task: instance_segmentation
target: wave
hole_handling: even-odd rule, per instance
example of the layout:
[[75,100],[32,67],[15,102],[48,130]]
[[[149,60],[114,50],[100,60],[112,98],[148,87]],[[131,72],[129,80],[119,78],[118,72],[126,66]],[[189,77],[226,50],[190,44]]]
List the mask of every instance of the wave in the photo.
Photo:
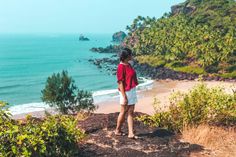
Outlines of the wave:
[[12,115],[14,115],[26,113],[41,111],[45,111],[45,110],[50,108],[50,106],[42,102],[36,102],[34,103],[30,103],[18,105],[16,105],[9,107],[9,110]]
[[17,87],[23,87],[25,85],[19,84],[14,84],[16,85],[12,85],[0,86],[0,89],[6,89],[13,88],[13,89]]
[[144,82],[140,84],[137,86],[138,91],[139,90],[149,90],[153,88],[154,80],[153,80],[143,77],[138,78]]
[[[119,97],[119,94],[118,89],[112,89],[108,90],[104,90],[96,91],[92,92],[93,98],[94,98],[94,102],[97,103],[109,100],[110,99],[114,99]],[[139,84],[136,88],[137,88],[137,92],[143,91],[144,90],[148,90],[152,89],[154,81],[155,80],[147,79],[149,78],[139,77],[139,82],[143,82]]]
[[[41,102],[36,102],[32,103],[28,103],[24,104],[16,105],[9,107],[9,111],[10,111],[12,115],[23,114],[27,113],[40,111],[44,111],[51,108],[50,106],[45,103]],[[92,92],[92,94],[94,101],[95,104],[102,102],[111,100],[115,100],[119,98],[119,94],[118,89],[111,89],[107,90],[101,90]],[[139,82],[143,82],[136,87],[138,92],[145,90],[149,90],[152,89],[154,81],[143,77],[139,77]]]

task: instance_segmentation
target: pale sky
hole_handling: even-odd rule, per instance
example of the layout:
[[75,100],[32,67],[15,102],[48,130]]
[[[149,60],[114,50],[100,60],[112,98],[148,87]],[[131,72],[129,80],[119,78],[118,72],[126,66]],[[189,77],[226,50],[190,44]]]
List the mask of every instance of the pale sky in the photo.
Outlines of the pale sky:
[[136,18],[138,15],[154,17],[160,18],[165,12],[170,12],[170,6],[186,1],[184,0],[114,0],[0,0],[0,33],[113,33],[121,30],[125,30],[126,26],[131,24],[134,18]]

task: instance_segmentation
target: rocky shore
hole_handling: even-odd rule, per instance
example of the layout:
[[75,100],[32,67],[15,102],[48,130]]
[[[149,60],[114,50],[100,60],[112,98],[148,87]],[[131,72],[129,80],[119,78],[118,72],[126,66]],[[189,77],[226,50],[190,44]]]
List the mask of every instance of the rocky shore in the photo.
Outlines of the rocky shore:
[[90,49],[90,51],[100,53],[113,53],[118,54],[122,48],[122,46],[118,45],[110,45],[104,48],[100,47],[96,48],[96,47]]
[[[182,72],[178,72],[171,69],[169,69],[165,67],[153,67],[145,63],[146,64],[141,64],[136,60],[134,60],[134,64],[133,66],[136,70],[139,76],[148,77],[152,79],[160,80],[161,79],[183,80],[194,80],[199,78],[199,75],[195,74],[186,73]],[[115,75],[116,73],[117,64],[119,64],[119,60],[116,53],[111,58],[93,59],[89,59],[89,62],[93,63],[95,65],[99,68],[101,68],[108,72],[110,74]],[[202,79],[206,81],[212,81],[210,80],[219,81],[235,81],[235,79],[226,79],[216,76],[202,76]]]
[[112,58],[117,58],[117,59],[106,58],[98,59],[89,59],[88,61],[97,66],[97,68],[102,69],[103,69],[108,72],[108,73],[112,75],[116,75],[116,68],[118,67],[116,67],[119,63],[119,61],[117,57],[116,55],[113,55]]

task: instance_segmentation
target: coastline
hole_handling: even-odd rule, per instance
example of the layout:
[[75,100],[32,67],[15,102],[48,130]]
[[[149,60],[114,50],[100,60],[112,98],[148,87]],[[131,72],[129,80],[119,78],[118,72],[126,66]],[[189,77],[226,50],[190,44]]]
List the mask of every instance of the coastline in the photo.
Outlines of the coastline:
[[[145,89],[137,92],[138,98],[138,102],[135,107],[135,112],[140,112],[145,113],[150,115],[155,113],[155,111],[152,105],[155,97],[160,101],[160,106],[163,108],[167,107],[169,103],[169,98],[172,93],[177,91],[186,92],[200,82],[198,81],[180,80],[182,81],[176,80],[172,80],[166,79],[168,80],[155,80],[153,83],[152,89]],[[120,109],[119,104],[118,97],[117,97],[104,101],[95,103],[95,105],[99,107],[98,108],[95,112],[96,113],[103,113],[105,114],[110,113],[119,112]],[[202,82],[206,83],[208,87],[222,86],[226,89],[226,92],[232,92],[232,89],[236,90],[236,84],[235,82],[213,81],[204,81]],[[15,119],[21,119],[25,117],[27,114],[33,115],[32,116],[40,118],[45,116],[45,111],[35,111],[37,112],[32,112],[13,115],[14,120]],[[49,108],[47,108],[46,111],[52,114],[56,114],[58,113],[55,109]]]
[[[186,92],[193,88],[193,87],[199,83],[200,83],[200,81],[196,81],[182,80],[181,81],[177,80],[158,80],[154,81],[153,87],[151,90],[141,91],[137,93],[138,95],[138,102],[135,107],[135,111],[138,112],[142,112],[151,115],[155,113],[155,111],[153,107],[154,98],[156,97],[160,102],[160,106],[163,110],[164,109],[168,106],[169,102],[169,98],[172,93],[177,91]],[[119,105],[118,101],[107,101],[98,108],[95,113],[106,113],[119,112]],[[225,88],[226,92],[232,92],[232,89],[236,90],[236,83],[234,82],[214,81],[204,81],[204,83],[206,83],[208,87],[212,87],[221,86]]]

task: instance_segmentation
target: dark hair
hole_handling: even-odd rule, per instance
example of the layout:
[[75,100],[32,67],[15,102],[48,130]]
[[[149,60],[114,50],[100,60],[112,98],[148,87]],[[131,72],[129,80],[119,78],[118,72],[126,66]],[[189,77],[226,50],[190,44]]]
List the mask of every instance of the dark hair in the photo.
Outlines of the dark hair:
[[131,49],[127,48],[123,48],[120,53],[119,58],[120,56],[120,61],[124,61],[126,59],[130,56],[132,55],[132,53]]

